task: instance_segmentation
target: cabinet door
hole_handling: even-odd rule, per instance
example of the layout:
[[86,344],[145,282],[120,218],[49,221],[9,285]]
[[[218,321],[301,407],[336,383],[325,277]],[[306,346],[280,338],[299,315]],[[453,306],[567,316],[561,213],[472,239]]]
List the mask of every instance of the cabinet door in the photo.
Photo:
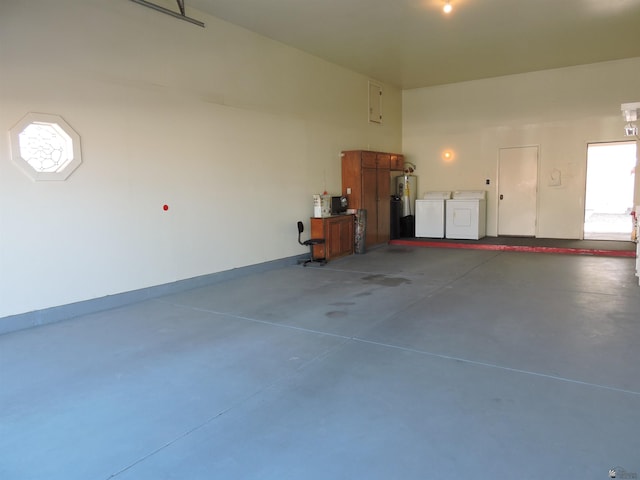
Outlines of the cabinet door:
[[389,170],[390,166],[390,159],[391,155],[386,153],[378,153],[377,156],[377,168]]
[[[310,238],[325,238],[325,227],[323,218],[312,217],[310,220]],[[320,244],[312,246],[312,255],[314,259],[319,259],[326,258],[327,252],[324,244]]]
[[391,154],[390,161],[390,170],[393,171],[403,171],[404,167],[404,156],[402,155],[395,154]]
[[361,151],[346,151],[342,153],[342,195],[347,196],[348,208],[353,209],[362,209],[362,194]]
[[362,168],[362,193],[363,208],[367,211],[366,236],[365,246],[370,246],[378,243],[378,198],[377,194],[378,180],[377,169],[373,168]]
[[341,226],[340,222],[336,219],[326,220],[327,240],[328,258],[332,258],[340,256],[341,252]]
[[390,233],[390,173],[389,169],[384,169],[378,168],[377,173],[377,243],[385,243],[389,241]]
[[349,215],[341,221],[341,250],[342,254],[347,255],[353,254],[354,250],[354,217],[351,215]]
[[377,156],[376,152],[362,151],[361,154],[361,167],[366,168],[376,168],[377,164]]

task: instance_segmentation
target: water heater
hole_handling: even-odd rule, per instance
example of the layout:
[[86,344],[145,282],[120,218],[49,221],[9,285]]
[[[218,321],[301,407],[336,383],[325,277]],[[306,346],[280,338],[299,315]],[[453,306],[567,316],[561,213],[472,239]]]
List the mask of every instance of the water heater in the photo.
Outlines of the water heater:
[[417,195],[417,177],[406,173],[403,175],[395,177],[395,186],[392,193],[401,198],[402,202],[402,218],[411,215],[415,215],[415,202]]

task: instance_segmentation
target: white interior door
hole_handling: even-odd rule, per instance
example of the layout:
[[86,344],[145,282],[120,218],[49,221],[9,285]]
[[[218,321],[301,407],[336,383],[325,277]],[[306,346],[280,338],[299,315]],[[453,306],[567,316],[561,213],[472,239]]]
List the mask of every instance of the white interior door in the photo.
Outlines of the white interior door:
[[503,148],[499,149],[498,188],[498,235],[525,236],[536,236],[537,206],[538,146]]

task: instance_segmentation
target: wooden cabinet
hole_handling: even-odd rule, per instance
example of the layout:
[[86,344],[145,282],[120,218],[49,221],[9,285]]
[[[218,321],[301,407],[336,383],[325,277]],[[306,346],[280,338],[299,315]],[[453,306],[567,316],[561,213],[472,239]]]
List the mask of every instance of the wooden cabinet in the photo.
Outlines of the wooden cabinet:
[[313,259],[319,259],[324,258],[328,261],[343,256],[353,254],[354,250],[354,215],[347,214],[321,218],[311,218],[311,238],[325,238],[325,245],[315,245],[313,248]]
[[403,155],[380,152],[357,150],[342,152],[342,193],[348,198],[348,205],[350,209],[365,209],[367,213],[366,236],[365,246],[369,246],[388,242],[390,231],[390,171],[403,168],[404,159]]

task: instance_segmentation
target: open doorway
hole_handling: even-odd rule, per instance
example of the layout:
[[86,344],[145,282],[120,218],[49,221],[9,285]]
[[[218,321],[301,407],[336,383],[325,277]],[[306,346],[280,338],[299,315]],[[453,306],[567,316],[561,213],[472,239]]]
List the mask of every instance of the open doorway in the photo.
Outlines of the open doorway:
[[633,227],[631,212],[633,208],[636,158],[636,141],[626,142],[588,144],[587,151],[587,171],[584,224],[584,239],[630,241]]

